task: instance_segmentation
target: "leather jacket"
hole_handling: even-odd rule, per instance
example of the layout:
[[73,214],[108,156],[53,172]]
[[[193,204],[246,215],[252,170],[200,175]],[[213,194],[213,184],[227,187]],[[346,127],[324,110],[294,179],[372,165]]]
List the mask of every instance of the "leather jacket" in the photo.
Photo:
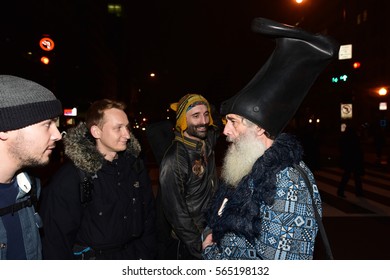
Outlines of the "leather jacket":
[[180,132],[175,132],[175,138],[165,154],[160,167],[160,179],[162,204],[166,218],[172,228],[172,232],[173,236],[185,244],[189,253],[197,258],[201,258],[201,234],[206,225],[204,214],[208,207],[211,199],[217,188],[217,174],[214,149],[219,133],[219,128],[210,125],[207,139],[203,141],[198,141],[186,137],[180,134]]

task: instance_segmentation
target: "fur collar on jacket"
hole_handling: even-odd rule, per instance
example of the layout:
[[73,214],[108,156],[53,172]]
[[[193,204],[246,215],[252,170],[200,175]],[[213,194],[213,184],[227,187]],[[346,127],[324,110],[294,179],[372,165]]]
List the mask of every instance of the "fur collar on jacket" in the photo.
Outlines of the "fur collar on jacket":
[[[222,184],[213,200],[213,203],[207,216],[208,224],[213,230],[213,239],[218,242],[223,237],[224,233],[231,232],[242,235],[252,243],[259,234],[261,229],[260,224],[261,220],[260,215],[260,203],[264,202],[267,205],[273,205],[276,188],[276,177],[277,173],[289,166],[293,166],[294,163],[298,164],[302,160],[303,150],[297,139],[291,135],[283,133],[277,137],[271,147],[266,150],[264,154],[255,163],[250,173],[244,177],[236,188]],[[218,216],[218,211],[224,198],[228,198],[228,202],[223,210],[222,217]]]
[[[85,171],[89,173],[95,173],[100,170],[105,160],[103,155],[96,149],[96,145],[95,140],[90,133],[87,128],[84,122],[83,122],[73,128],[70,128],[67,133],[63,140],[65,150],[65,154],[72,160],[76,167]],[[140,144],[139,143],[132,133],[130,133],[130,139],[128,142],[127,149],[124,154],[129,154],[133,156],[137,158],[141,150]]]

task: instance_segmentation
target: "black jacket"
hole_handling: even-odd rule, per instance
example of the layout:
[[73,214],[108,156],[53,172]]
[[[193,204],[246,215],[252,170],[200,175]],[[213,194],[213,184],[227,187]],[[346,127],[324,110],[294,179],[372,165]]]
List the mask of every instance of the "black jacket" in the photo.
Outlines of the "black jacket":
[[175,138],[165,154],[160,167],[160,181],[162,205],[167,220],[171,226],[175,236],[185,244],[188,251],[197,258],[201,258],[201,234],[206,224],[204,214],[209,205],[210,200],[217,187],[217,174],[214,150],[219,131],[216,127],[211,126],[208,133],[208,137],[205,141],[205,152],[202,152],[202,142],[184,137],[179,132],[175,132]]
[[340,144],[340,158],[341,168],[345,170],[345,171],[354,172],[360,175],[364,175],[364,159],[363,152],[360,141],[360,137],[355,129],[350,127],[347,127],[346,131],[341,133]]
[[[72,160],[62,166],[50,181],[43,194],[41,212],[44,224],[43,249],[43,259],[74,259],[73,248],[75,244],[85,247],[92,247],[97,254],[96,258],[107,259],[155,259],[156,249],[154,198],[152,192],[150,179],[142,161],[138,156],[140,148],[138,143],[133,136],[127,150],[118,154],[118,158],[111,162],[105,160],[95,147],[94,141],[85,137],[86,131],[86,126],[82,124],[67,134],[64,140],[66,154]],[[81,178],[78,168],[91,175],[91,181],[93,185],[92,200],[84,205],[80,200],[80,184]]]

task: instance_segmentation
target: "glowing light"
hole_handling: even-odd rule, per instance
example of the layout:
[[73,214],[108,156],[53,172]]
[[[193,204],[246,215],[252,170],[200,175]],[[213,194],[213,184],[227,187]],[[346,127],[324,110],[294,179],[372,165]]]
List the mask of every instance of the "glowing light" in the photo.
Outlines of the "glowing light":
[[44,56],[43,57],[42,56],[40,60],[43,64],[48,65],[50,63],[50,59],[48,57]]
[[383,87],[378,90],[378,94],[381,96],[385,96],[387,93],[387,89]]
[[43,49],[45,51],[51,51],[53,50],[55,45],[53,40],[47,37],[45,37],[40,40],[39,44],[42,50]]
[[383,111],[387,110],[387,102],[383,102],[379,103],[379,110]]
[[64,111],[64,116],[77,116],[77,108],[75,107],[73,108],[65,108]]
[[353,65],[354,70],[355,69],[360,68],[361,65],[360,62],[354,62]]

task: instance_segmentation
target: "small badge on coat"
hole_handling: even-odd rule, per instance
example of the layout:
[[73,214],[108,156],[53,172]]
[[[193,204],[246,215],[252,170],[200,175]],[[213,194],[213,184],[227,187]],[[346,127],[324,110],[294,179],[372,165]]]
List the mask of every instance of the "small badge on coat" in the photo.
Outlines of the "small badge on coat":
[[202,164],[201,160],[195,160],[194,164],[192,168],[192,171],[196,176],[201,177],[204,173],[204,166]]
[[139,188],[140,186],[139,181],[136,181],[133,186],[136,188]]

